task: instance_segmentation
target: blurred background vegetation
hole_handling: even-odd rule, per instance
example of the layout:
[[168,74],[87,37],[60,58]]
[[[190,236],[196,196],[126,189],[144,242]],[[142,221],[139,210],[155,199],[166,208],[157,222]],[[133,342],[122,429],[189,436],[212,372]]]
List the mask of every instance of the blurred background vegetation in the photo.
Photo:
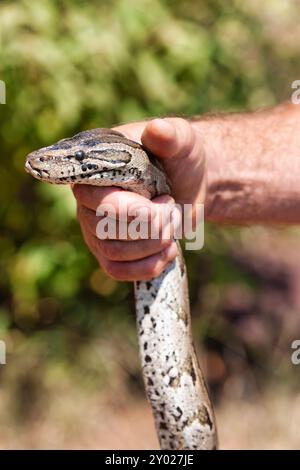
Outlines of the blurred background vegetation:
[[[300,7],[297,1],[283,0],[178,0],[89,0],[20,0],[16,2],[3,0],[0,4],[0,77],[7,85],[7,105],[0,105],[1,155],[0,167],[1,195],[0,270],[0,339],[7,341],[7,366],[0,366],[0,448],[49,448],[150,448],[157,445],[149,412],[145,402],[137,351],[133,297],[131,284],[121,284],[107,278],[84,246],[75,217],[75,205],[69,188],[40,184],[25,173],[23,167],[26,153],[79,131],[153,116],[202,114],[206,112],[251,110],[271,105],[290,97],[292,81],[300,78]],[[227,227],[207,226],[205,248],[196,255],[187,253],[195,340],[205,365],[219,420],[222,447],[298,448],[300,444],[298,427],[300,420],[299,371],[290,363],[291,342],[300,336],[300,240],[298,230],[278,230],[259,227],[238,229]]]

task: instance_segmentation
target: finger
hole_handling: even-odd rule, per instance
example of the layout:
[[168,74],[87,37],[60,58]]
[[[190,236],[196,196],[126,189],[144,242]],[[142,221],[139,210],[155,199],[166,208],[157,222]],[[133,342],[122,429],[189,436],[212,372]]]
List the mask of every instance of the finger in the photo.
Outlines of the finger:
[[172,239],[166,240],[168,239],[148,240],[125,241],[115,240],[100,240],[95,237],[93,241],[93,249],[109,260],[114,261],[135,261],[152,255],[157,254],[172,244],[173,240]]
[[154,205],[165,204],[175,205],[174,199],[169,195],[158,196],[151,201],[144,197],[136,193],[122,190],[121,188],[113,187],[98,187],[91,185],[80,185],[76,184],[72,189],[74,195],[78,203],[90,209],[95,211],[102,205],[112,206],[115,211],[117,218],[121,218],[127,215],[130,211],[139,210],[139,208],[148,210],[149,212],[153,211],[156,214],[156,210]]
[[174,216],[176,207],[173,200],[170,196],[166,195],[155,198],[149,209],[140,206],[137,202],[135,211],[130,205],[129,216],[123,213],[121,218],[117,220],[111,211],[104,213],[100,216],[92,210],[78,203],[77,206],[77,216],[80,221],[86,228],[89,231],[100,239],[115,239],[132,240],[152,238],[154,239],[161,238],[169,239],[173,237],[177,220]]
[[87,229],[87,224],[83,223],[83,219],[79,219],[84,240],[91,252],[101,265],[105,257],[109,261],[133,261],[142,259],[159,253],[169,247],[173,243],[174,243],[172,239],[166,240],[167,239],[149,240],[127,241],[121,241],[99,240],[91,231]]
[[77,202],[90,209],[96,211],[101,205],[106,206],[111,206],[117,217],[121,217],[127,214],[130,207],[144,207],[151,210],[152,205],[150,200],[138,194],[129,191],[125,191],[120,188],[114,187],[99,187],[91,185],[80,185],[76,184],[72,189]]
[[96,211],[99,205],[103,203],[111,204],[121,199],[124,192],[121,188],[113,187],[103,187],[88,185],[75,184],[72,188],[73,193],[78,203],[92,210]]
[[189,122],[181,118],[167,118],[163,119],[155,119],[146,124],[146,125],[141,138],[145,147],[158,157],[165,158],[180,158],[183,156],[189,155],[192,151],[195,143],[195,132]]
[[101,265],[107,274],[116,280],[125,281],[147,281],[160,275],[170,262],[174,260],[177,254],[177,247],[175,242],[172,242],[172,244],[159,253],[142,259],[137,261],[127,261],[123,262],[117,261],[112,261],[106,258],[102,255],[98,255],[97,257]]
[[[80,223],[82,229],[89,233],[99,241],[112,241],[122,240],[131,241],[130,233],[128,229],[127,223],[117,222],[113,219],[102,217],[96,215],[96,212],[81,205],[77,205],[77,217]],[[150,230],[146,232],[150,234]],[[133,239],[137,241],[137,238]]]
[[174,238],[174,234],[178,224],[178,219],[167,214],[165,218],[161,217],[157,218],[153,221],[147,221],[132,225],[133,222],[122,221],[118,221],[104,217],[100,217],[95,214],[95,212],[83,206],[79,205],[77,207],[77,217],[83,227],[94,236],[96,236],[100,241],[113,240],[127,240],[125,241],[135,240],[133,241],[152,239],[153,241],[160,240],[165,240],[167,241]]

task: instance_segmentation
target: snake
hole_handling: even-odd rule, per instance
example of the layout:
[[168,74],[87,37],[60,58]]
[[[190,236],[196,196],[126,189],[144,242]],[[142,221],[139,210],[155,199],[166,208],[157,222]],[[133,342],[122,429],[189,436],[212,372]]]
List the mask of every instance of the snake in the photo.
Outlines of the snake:
[[[161,274],[153,279],[134,282],[137,330],[142,373],[147,397],[151,406],[160,447],[164,450],[217,450],[218,441],[215,416],[203,374],[197,358],[193,344],[186,264],[177,240],[178,253],[174,261],[170,262]],[[161,163],[139,143],[127,138],[121,133],[110,129],[100,128],[80,132],[72,137],[63,139],[54,144],[32,152],[26,157],[25,170],[40,181],[55,184],[80,184],[100,186],[115,186],[141,195],[149,199],[165,194],[171,194],[171,187]]]

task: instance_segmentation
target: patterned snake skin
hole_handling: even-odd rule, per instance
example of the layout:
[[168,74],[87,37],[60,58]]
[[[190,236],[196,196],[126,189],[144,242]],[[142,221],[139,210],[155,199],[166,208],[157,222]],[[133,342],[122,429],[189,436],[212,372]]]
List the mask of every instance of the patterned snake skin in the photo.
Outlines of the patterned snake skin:
[[[209,450],[217,448],[217,435],[214,414],[208,395],[202,372],[197,360],[192,341],[191,326],[186,267],[178,244],[179,254],[160,276],[146,282],[142,281],[135,283],[137,323],[141,362],[146,392],[152,408],[161,449],[192,450]],[[71,138],[62,140],[51,146],[33,152],[27,157],[25,168],[31,175],[42,181],[58,184],[88,184],[100,186],[117,186],[140,194],[148,198],[171,192],[163,171],[159,164],[153,157],[148,155],[141,145],[126,138],[118,132],[107,129],[95,129],[79,133]]]

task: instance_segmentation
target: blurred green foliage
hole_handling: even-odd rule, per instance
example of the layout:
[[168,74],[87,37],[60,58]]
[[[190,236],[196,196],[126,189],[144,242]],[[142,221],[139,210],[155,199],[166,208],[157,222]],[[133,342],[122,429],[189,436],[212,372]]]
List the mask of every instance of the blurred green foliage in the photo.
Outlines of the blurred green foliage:
[[[25,155],[35,149],[84,129],[96,127],[109,127],[117,123],[160,115],[180,114],[185,115],[216,111],[238,111],[270,105],[290,95],[290,83],[299,76],[299,54],[290,35],[291,29],[296,28],[296,2],[259,1],[184,0],[173,2],[166,0],[92,0],[85,2],[78,0],[20,0],[16,2],[3,0],[0,4],[0,79],[7,83],[7,105],[0,105],[1,153],[0,180],[1,184],[0,281],[0,338],[7,340],[9,368],[0,371],[6,384],[15,384],[18,377],[35,373],[39,384],[51,382],[51,376],[61,380],[62,372],[75,374],[84,384],[114,381],[114,371],[126,370],[128,382],[134,384],[139,373],[136,349],[133,304],[130,285],[117,283],[107,278],[89,254],[83,243],[75,217],[75,205],[69,188],[49,186],[39,183],[23,172]],[[194,310],[201,307],[197,298],[219,298],[221,287],[237,280],[255,291],[257,287],[239,268],[234,267],[228,253],[228,240],[240,234],[214,228],[207,228],[206,249],[197,256],[187,254]],[[206,313],[196,320],[196,330],[199,340],[211,336],[224,337],[222,327],[211,327],[215,306],[208,302]],[[115,341],[118,360],[107,345]],[[282,42],[280,27],[288,31],[286,43]]]

